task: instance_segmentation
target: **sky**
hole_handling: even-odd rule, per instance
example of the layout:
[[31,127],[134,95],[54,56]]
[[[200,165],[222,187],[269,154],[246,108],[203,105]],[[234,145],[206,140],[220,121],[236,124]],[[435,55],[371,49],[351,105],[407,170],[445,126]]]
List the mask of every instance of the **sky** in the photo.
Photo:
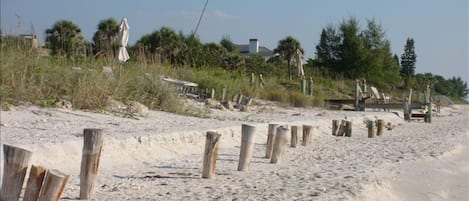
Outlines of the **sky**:
[[[308,0],[208,0],[208,5],[197,32],[202,42],[218,42],[226,35],[236,44],[247,44],[250,38],[257,38],[262,46],[272,49],[278,46],[278,41],[288,36],[296,38],[305,50],[305,58],[314,58],[315,47],[318,43],[321,30],[328,25],[337,26],[342,20],[354,17],[359,20],[361,28],[365,28],[367,20],[373,19],[380,24],[386,33],[386,39],[390,40],[393,54],[402,55],[407,38],[413,38],[415,42],[415,51],[417,55],[416,72],[438,74],[446,78],[461,77],[465,82],[469,82],[469,0],[395,0],[391,1],[377,0],[331,0],[325,1]],[[130,46],[143,36],[166,26],[178,31],[188,34],[194,31],[206,0],[137,0],[133,1],[115,0],[102,1],[86,0],[0,0],[1,20],[1,29],[4,34],[36,33],[43,45],[44,30],[52,27],[55,22],[63,19],[72,21],[81,28],[86,39],[90,41],[100,20],[112,17],[119,21],[126,16],[130,27]]]

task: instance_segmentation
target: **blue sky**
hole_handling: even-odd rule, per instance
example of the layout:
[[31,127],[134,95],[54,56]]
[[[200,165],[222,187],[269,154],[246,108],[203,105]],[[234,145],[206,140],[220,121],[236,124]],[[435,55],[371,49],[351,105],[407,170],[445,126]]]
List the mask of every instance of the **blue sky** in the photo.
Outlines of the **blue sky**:
[[[460,77],[467,82],[469,81],[469,0],[395,0],[391,1],[361,0],[348,1],[344,0],[314,1],[310,0],[209,0],[207,10],[197,33],[203,42],[219,42],[223,36],[228,36],[236,43],[248,43],[249,38],[258,38],[262,46],[274,49],[281,39],[289,35],[299,40],[306,51],[306,57],[313,57],[322,28],[330,24],[337,25],[341,20],[354,16],[364,28],[367,19],[374,19],[381,24],[386,33],[386,38],[390,40],[393,53],[401,56],[407,37],[414,38],[417,57],[416,71],[420,73],[427,72],[442,75],[447,78],[454,76]],[[30,33],[33,28],[42,40],[44,30],[51,27],[55,22],[61,19],[71,20],[81,28],[86,38],[90,40],[100,20],[113,17],[119,21],[122,17],[127,17],[130,27],[130,44],[134,43],[143,35],[167,26],[187,34],[194,30],[205,0],[147,0],[125,1],[120,0],[106,1],[78,0],[1,0],[1,30],[7,34]]]

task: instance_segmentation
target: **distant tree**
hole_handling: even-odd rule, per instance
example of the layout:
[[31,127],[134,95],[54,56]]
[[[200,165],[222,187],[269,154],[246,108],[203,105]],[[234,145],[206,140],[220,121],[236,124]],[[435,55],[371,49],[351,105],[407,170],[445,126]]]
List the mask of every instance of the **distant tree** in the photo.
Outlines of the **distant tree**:
[[266,62],[262,56],[258,54],[252,54],[245,58],[245,67],[247,71],[251,73],[255,73],[260,74],[260,73],[264,74],[268,73],[266,70]]
[[107,18],[109,19],[101,20],[99,23],[97,27],[97,31],[95,33],[93,37],[94,49],[94,53],[102,52],[107,54],[111,54],[108,56],[112,56],[112,52],[117,45],[117,40],[119,29],[119,25],[117,21],[113,18]]
[[400,63],[399,58],[397,54],[394,54],[394,60],[397,65],[400,66]]
[[385,38],[385,33],[380,25],[374,20],[368,20],[366,29],[361,32],[360,37],[363,42],[363,52],[365,55],[363,58],[363,67],[364,71],[363,76],[374,84],[379,87],[386,88],[393,87],[399,84],[400,80],[399,73],[399,66],[396,62],[391,51],[390,41]]
[[179,57],[179,53],[184,49],[184,44],[183,39],[180,34],[177,33],[172,29],[168,27],[162,27],[161,29],[150,34],[142,36],[137,42],[144,44],[146,50],[147,50],[152,54],[157,54],[159,58],[161,63],[169,63],[172,65],[176,65],[178,61]]
[[401,66],[400,73],[401,77],[405,80],[405,87],[408,89],[412,87],[412,77],[415,75],[416,61],[417,56],[415,52],[414,41],[412,38],[408,38],[405,45],[404,49],[404,53],[401,56]]
[[55,23],[52,28],[45,30],[46,36],[46,47],[51,49],[51,53],[54,55],[60,55],[77,56],[85,54],[85,41],[81,33],[81,29],[76,25],[72,22],[67,20],[60,20]]
[[183,40],[185,45],[183,50],[184,62],[185,63],[191,67],[199,67],[203,65],[203,45],[197,35],[193,34],[189,34],[188,36],[185,36]]
[[221,39],[220,44],[229,52],[233,52],[237,51],[237,46],[233,43],[229,37],[230,36],[223,36],[222,41]]
[[283,39],[279,41],[277,48],[274,49],[274,53],[278,53],[281,57],[282,58],[287,61],[288,75],[288,76],[291,81],[292,77],[291,64],[292,60],[298,49],[304,54],[304,50],[301,46],[300,42],[294,38],[290,36],[288,36]]
[[316,57],[317,65],[334,69],[336,69],[340,58],[339,57],[339,50],[341,41],[341,37],[340,36],[332,25],[327,26],[324,30],[322,30],[319,43],[316,47]]
[[206,43],[208,44],[204,44],[203,48],[204,56],[203,55],[204,61],[205,61],[204,66],[211,67],[220,67],[224,66],[224,62],[223,61],[227,53],[226,49],[220,45],[215,43]]
[[344,72],[347,77],[352,78],[358,78],[363,77],[366,72],[364,62],[366,55],[365,49],[362,40],[359,35],[359,27],[358,22],[355,18],[351,18],[342,22],[339,27],[341,34],[342,38],[342,42],[340,46],[340,57],[341,61],[340,63],[341,71]]

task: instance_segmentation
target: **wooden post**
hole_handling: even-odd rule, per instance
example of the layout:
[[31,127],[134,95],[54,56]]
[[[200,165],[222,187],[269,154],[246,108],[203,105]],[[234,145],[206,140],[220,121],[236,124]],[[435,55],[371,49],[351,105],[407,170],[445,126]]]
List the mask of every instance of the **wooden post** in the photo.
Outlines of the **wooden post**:
[[334,135],[334,136],[338,134],[339,122],[338,120],[332,120],[332,135]]
[[92,199],[94,194],[96,181],[98,174],[98,170],[103,142],[103,129],[84,129],[84,142],[82,156],[80,176],[80,199],[85,200]]
[[301,84],[301,88],[302,94],[306,94],[306,80],[305,79],[301,79],[301,83],[299,84]]
[[313,94],[313,80],[311,76],[308,83],[308,93],[311,97]]
[[291,128],[291,147],[297,147],[298,139],[298,126],[292,125]]
[[354,102],[355,111],[359,111],[359,96],[360,84],[358,79],[356,79],[355,82],[355,89],[354,94],[355,104]]
[[311,136],[310,136],[312,128],[312,126],[308,125],[303,125],[303,131],[302,146],[307,146],[308,142],[309,143]]
[[69,175],[64,174],[57,170],[48,170],[45,175],[44,182],[39,196],[38,201],[59,201],[62,194],[64,190],[66,184],[69,178]]
[[0,201],[17,201],[19,200],[25,177],[32,155],[32,152],[21,148],[4,144],[3,147],[4,158],[2,185],[0,192]]
[[336,136],[344,136],[344,135],[346,131],[346,122],[345,120],[341,120],[341,124],[340,125],[337,133]]
[[241,146],[240,151],[240,155],[238,167],[238,171],[242,171],[248,168],[250,161],[252,157],[254,147],[254,143],[255,127],[251,125],[243,124],[242,127]]
[[222,90],[222,99],[224,102],[226,95],[226,88],[225,86]]
[[346,121],[346,125],[345,136],[347,137],[351,137],[352,135],[352,122],[350,121]]
[[213,87],[211,90],[210,98],[213,99],[215,98],[215,90]]
[[216,161],[218,156],[219,143],[221,136],[221,135],[215,132],[208,131],[206,135],[206,139],[204,156],[203,165],[202,178],[212,178],[215,174],[216,165]]
[[377,129],[377,136],[381,136],[383,134],[384,130],[384,120],[380,119],[378,119],[376,123]]
[[253,73],[251,73],[250,84],[252,86],[256,85],[255,84],[255,74]]
[[282,126],[277,128],[276,134],[273,151],[270,163],[276,164],[277,163],[281,160],[281,158],[284,153],[288,142],[288,138],[287,133],[288,133],[288,129]]
[[265,82],[263,78],[263,76],[261,73],[259,76],[260,83],[259,83],[261,88],[265,86]]
[[367,122],[368,134],[368,138],[373,138],[374,136],[374,131],[375,133],[374,129],[375,130],[374,126],[374,122],[372,120],[368,120]]
[[43,183],[46,170],[44,167],[32,165],[30,171],[29,179],[28,180],[24,195],[24,197],[23,201],[37,201],[39,196],[40,191]]
[[241,104],[241,103],[243,99],[244,98],[242,94],[240,94],[237,101],[236,102],[238,105]]
[[273,146],[275,139],[277,127],[280,126],[277,124],[269,124],[268,127],[268,136],[267,140],[266,151],[265,158],[271,158],[273,147]]

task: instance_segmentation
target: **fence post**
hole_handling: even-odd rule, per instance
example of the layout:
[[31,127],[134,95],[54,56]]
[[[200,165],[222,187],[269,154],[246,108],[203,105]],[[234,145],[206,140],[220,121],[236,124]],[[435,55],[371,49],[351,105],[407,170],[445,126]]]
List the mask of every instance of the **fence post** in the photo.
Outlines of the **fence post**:
[[340,123],[338,131],[336,135],[337,136],[344,136],[344,135],[346,131],[346,122],[345,120],[341,120],[341,125]]
[[80,176],[80,198],[85,200],[92,199],[94,194],[96,181],[98,174],[98,170],[102,148],[103,142],[103,129],[92,129],[88,128],[84,130],[84,142],[82,156]]
[[271,163],[275,164],[279,162],[284,153],[288,142],[288,138],[287,133],[288,133],[288,129],[282,126],[277,128],[276,134],[273,151],[270,163]]
[[332,120],[332,135],[334,135],[334,136],[338,134],[339,122],[338,120]]
[[345,136],[347,137],[351,137],[352,135],[352,122],[350,121],[346,121],[346,125]]
[[375,133],[374,128],[374,122],[372,120],[368,120],[367,122],[368,134],[368,138],[373,138],[374,136],[374,131]]
[[211,90],[210,98],[213,99],[215,98],[215,90],[213,87]]
[[273,144],[275,140],[276,131],[277,131],[278,124],[269,124],[268,127],[268,132],[267,137],[266,151],[265,158],[271,158],[273,148]]
[[291,147],[297,147],[298,139],[298,126],[292,125],[291,128]]
[[21,148],[4,144],[3,146],[4,158],[4,166],[2,183],[2,187],[0,193],[0,201],[17,201],[19,200],[25,177],[32,155],[32,152]]
[[221,136],[221,135],[215,132],[208,131],[206,135],[206,139],[204,156],[203,165],[202,178],[212,178],[215,173],[216,166],[216,162],[218,155],[219,143]]
[[313,94],[313,80],[311,76],[308,82],[308,93],[311,97]]
[[254,143],[255,127],[251,125],[243,124],[242,127],[241,146],[240,151],[240,155],[238,167],[238,171],[242,171],[248,168],[250,161],[252,157],[254,147]]
[[62,194],[64,190],[66,184],[69,178],[69,175],[64,174],[57,170],[47,170],[46,174],[45,175],[44,182],[39,196],[38,201],[59,201]]
[[225,86],[222,90],[222,101],[224,101],[226,96],[226,88]]
[[376,123],[377,129],[377,136],[381,136],[383,134],[384,130],[384,120],[380,119],[378,119]]
[[23,201],[37,201],[39,196],[40,191],[43,183],[46,170],[44,167],[32,165],[30,171],[29,177],[25,191]]
[[308,125],[303,125],[303,139],[302,144],[303,146],[307,146],[307,143],[308,145],[311,137],[310,134],[311,134],[312,126]]

